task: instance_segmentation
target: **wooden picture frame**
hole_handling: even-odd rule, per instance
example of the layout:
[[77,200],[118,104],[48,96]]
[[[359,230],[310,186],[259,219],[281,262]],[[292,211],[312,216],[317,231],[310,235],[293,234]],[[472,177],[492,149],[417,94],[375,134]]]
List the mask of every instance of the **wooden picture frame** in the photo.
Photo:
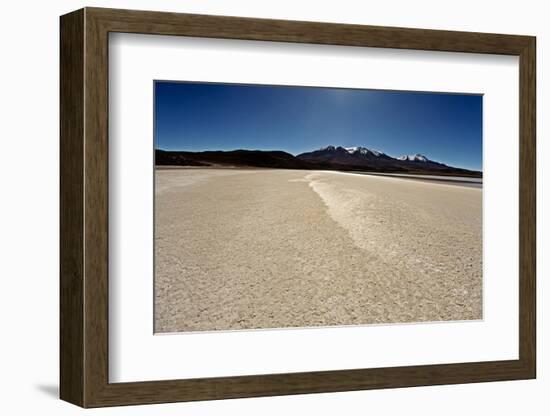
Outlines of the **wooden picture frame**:
[[[86,8],[61,16],[61,67],[60,240],[60,395],[63,400],[84,407],[93,407],[344,391],[536,378],[535,277],[536,253],[535,80],[535,37],[524,36],[336,24],[92,8]],[[509,55],[519,56],[520,76],[520,116],[519,262],[519,359],[515,360],[281,374],[123,383],[110,383],[108,377],[108,107],[108,35],[115,32],[373,47]]]

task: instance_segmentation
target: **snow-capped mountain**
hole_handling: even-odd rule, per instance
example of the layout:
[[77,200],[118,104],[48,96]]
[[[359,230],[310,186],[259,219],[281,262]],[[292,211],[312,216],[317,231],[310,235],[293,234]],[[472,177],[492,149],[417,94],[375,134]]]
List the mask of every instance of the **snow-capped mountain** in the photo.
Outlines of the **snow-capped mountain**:
[[300,154],[295,157],[306,162],[328,164],[338,166],[345,168],[359,169],[364,168],[386,171],[415,171],[419,170],[440,171],[454,168],[446,166],[445,164],[433,161],[424,155],[419,153],[394,158],[380,151],[360,146],[348,147],[336,146],[331,145],[320,149]]
[[397,159],[402,161],[419,162],[428,162],[430,161],[426,156],[416,153],[418,154],[410,155],[405,155],[397,158]]
[[304,153],[297,155],[298,159],[310,162],[332,164],[342,166],[369,167],[373,166],[381,168],[389,167],[398,161],[382,152],[364,147],[352,147],[332,146],[332,145],[313,151]]
[[324,159],[329,158],[340,157],[353,158],[357,159],[362,158],[390,158],[389,156],[382,152],[364,147],[359,146],[351,147],[346,147],[329,145],[320,149],[298,155],[297,157],[304,159],[309,158],[318,158],[320,157]]
[[348,147],[344,149],[349,152],[347,153],[353,154],[357,154],[366,155],[371,154],[375,156],[380,156],[385,155],[385,154],[376,150],[371,149],[364,147]]
[[346,147],[329,145],[329,146],[324,147],[309,153],[318,152],[323,152],[344,153],[344,151],[352,155],[355,154],[362,155],[366,155],[381,156],[386,154],[382,152],[364,147],[357,146],[355,147]]

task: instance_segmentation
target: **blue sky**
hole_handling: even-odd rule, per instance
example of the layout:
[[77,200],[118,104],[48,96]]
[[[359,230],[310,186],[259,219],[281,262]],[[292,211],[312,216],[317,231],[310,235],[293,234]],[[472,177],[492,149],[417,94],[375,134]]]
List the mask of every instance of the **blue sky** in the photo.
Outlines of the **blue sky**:
[[477,95],[308,87],[297,87],[156,81],[155,86],[155,146],[160,149],[193,151],[249,149],[286,151],[295,155],[330,145],[363,146],[383,152],[395,157],[407,154],[421,153],[432,159],[452,166],[482,170],[482,96]]

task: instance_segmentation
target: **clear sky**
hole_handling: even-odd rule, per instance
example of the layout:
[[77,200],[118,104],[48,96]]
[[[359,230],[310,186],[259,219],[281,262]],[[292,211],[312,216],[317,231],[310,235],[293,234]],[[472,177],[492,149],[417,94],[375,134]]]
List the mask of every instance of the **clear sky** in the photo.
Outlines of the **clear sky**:
[[482,170],[482,96],[474,95],[309,87],[297,87],[156,81],[155,86],[155,145],[157,149],[194,151],[247,149],[254,150],[282,150],[295,155],[330,145],[349,147],[362,146],[383,152],[395,157],[407,154],[421,153],[433,160],[457,167]]

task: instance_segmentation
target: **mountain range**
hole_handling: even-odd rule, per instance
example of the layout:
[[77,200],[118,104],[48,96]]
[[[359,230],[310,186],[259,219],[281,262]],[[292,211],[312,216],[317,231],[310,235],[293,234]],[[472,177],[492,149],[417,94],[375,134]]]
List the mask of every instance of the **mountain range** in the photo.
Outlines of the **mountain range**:
[[312,169],[354,171],[370,171],[375,172],[450,175],[481,177],[481,172],[454,167],[432,160],[421,154],[406,155],[395,158],[382,152],[364,147],[327,146],[323,148],[309,152],[302,153],[295,156],[283,151],[244,150],[192,152],[182,151],[168,151],[157,149],[155,153],[155,162],[157,166],[232,166],[295,169]]

